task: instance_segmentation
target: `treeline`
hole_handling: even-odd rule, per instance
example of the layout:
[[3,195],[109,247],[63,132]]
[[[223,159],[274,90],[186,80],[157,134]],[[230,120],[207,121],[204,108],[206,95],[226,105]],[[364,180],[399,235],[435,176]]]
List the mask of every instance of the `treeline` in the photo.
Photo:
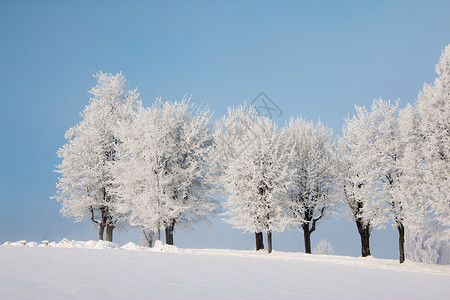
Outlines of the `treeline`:
[[[113,229],[123,226],[141,227],[149,244],[165,230],[166,244],[173,244],[174,229],[191,230],[198,222],[207,222],[210,215],[221,213],[227,223],[246,231],[255,233],[256,250],[264,248],[263,233],[267,234],[268,253],[272,252],[272,232],[280,232],[289,227],[298,228],[303,232],[306,253],[311,253],[310,235],[316,230],[318,222],[328,215],[341,211],[338,207],[343,204],[347,205],[360,234],[362,256],[370,256],[370,236],[372,229],[392,225],[398,230],[400,262],[405,260],[405,231],[417,244],[427,241],[447,241],[450,235],[450,181],[450,44],[443,52],[436,69],[437,76],[433,84],[425,84],[415,104],[399,109],[398,102],[375,100],[371,108],[357,107],[355,115],[345,120],[342,136],[338,137],[321,122],[314,123],[295,116],[280,129],[270,118],[260,114],[251,106],[231,107],[225,116],[214,122],[208,110],[185,99],[179,102],[165,102],[158,100],[149,108],[143,107],[136,90],[126,90],[123,74],[96,73],[98,84],[90,90],[92,98],[81,115],[82,120],[66,133],[67,144],[57,151],[62,161],[56,170],[59,174],[56,199],[61,202],[63,215],[77,220],[90,219],[99,226],[99,239],[113,240]],[[225,201],[216,201],[221,195]]]

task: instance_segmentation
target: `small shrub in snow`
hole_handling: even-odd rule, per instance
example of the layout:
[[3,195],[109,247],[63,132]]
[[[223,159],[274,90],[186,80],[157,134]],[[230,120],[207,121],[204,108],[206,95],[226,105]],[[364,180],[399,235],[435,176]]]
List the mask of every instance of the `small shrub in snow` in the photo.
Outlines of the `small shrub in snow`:
[[407,258],[413,261],[421,262],[431,264],[450,265],[450,243],[448,240],[444,240],[440,239],[438,233],[434,232],[431,230],[418,230],[413,232],[409,231],[407,234],[407,237],[405,245],[406,247],[406,254]]
[[331,243],[325,240],[320,240],[316,245],[314,249],[313,248],[313,253],[316,254],[329,255],[333,255],[334,253]]

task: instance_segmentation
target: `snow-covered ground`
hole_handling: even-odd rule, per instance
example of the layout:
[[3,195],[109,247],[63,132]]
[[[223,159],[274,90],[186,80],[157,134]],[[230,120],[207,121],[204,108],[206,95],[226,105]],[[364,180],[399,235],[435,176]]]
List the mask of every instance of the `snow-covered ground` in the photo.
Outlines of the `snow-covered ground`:
[[158,243],[152,250],[129,243],[121,247],[113,243],[93,241],[81,242],[64,240],[59,243],[8,242],[0,246],[0,299],[316,299],[450,299],[450,266],[430,265],[408,262],[401,265],[396,261],[371,258],[356,258],[340,256],[312,255],[297,253],[275,252],[269,255],[265,252],[211,249],[183,249]]

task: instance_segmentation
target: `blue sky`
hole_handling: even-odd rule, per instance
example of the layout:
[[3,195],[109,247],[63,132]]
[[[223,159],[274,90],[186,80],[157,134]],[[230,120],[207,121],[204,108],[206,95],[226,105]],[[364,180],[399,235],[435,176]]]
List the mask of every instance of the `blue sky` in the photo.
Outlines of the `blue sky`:
[[[138,87],[144,105],[150,105],[157,96],[167,100],[181,99],[185,93],[190,93],[194,102],[207,104],[217,117],[223,115],[228,107],[250,102],[263,90],[284,112],[275,119],[281,125],[293,114],[315,121],[320,118],[339,134],[345,117],[354,112],[354,105],[370,105],[373,98],[400,99],[401,106],[414,101],[424,82],[431,82],[434,78],[434,67],[443,49],[450,41],[449,1],[236,1],[219,2],[205,1],[0,1],[0,138],[0,242],[20,240],[59,240],[65,237],[82,240],[95,239],[97,230],[87,222],[73,224],[73,219],[65,219],[59,213],[60,204],[49,198],[54,195],[57,176],[53,171],[59,162],[55,151],[65,143],[64,132],[80,120],[79,114],[89,101],[88,90],[96,83],[92,75],[100,70],[113,73],[123,72],[132,88]],[[213,227],[200,226],[196,232],[175,234],[175,244],[184,247],[208,247],[246,249],[254,247],[254,238],[213,218]],[[331,242],[337,254],[358,256],[360,252],[358,236],[355,225],[343,218],[323,221],[312,236],[312,244],[323,238]],[[389,228],[372,234],[372,254],[376,257],[397,258],[397,233]],[[274,235],[274,249],[288,251],[303,251],[302,233],[293,231]],[[139,241],[138,233],[116,233],[116,242]]]

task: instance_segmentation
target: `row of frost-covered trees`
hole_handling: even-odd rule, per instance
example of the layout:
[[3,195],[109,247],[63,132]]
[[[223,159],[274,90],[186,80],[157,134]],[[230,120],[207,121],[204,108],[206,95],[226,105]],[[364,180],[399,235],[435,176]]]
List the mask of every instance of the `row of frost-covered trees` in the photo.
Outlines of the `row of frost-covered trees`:
[[375,100],[371,108],[357,107],[355,115],[345,120],[342,136],[338,137],[321,122],[314,123],[295,116],[281,128],[250,106],[230,108],[225,116],[214,122],[208,110],[189,101],[165,102],[158,100],[149,108],[143,107],[136,90],[126,90],[124,76],[99,72],[96,76],[98,83],[90,92],[92,97],[82,114],[82,120],[65,134],[68,142],[57,152],[62,161],[57,167],[59,176],[56,199],[62,203],[62,213],[77,220],[90,219],[98,225],[99,239],[112,241],[114,228],[128,226],[141,228],[148,241],[159,239],[163,230],[168,244],[173,244],[174,228],[189,230],[199,222],[208,222],[209,215],[221,213],[227,223],[243,230],[255,233],[256,250],[264,248],[263,233],[267,234],[268,253],[272,252],[272,233],[282,231],[289,227],[300,229],[303,233],[306,253],[311,253],[311,235],[316,229],[318,222],[330,214],[342,212],[341,205],[345,204],[358,229],[361,239],[362,256],[370,255],[370,236],[372,229],[392,225],[398,230],[400,262],[405,261],[405,239],[410,239],[409,247],[417,259],[432,248],[439,257],[438,250],[447,244],[450,233],[450,181],[450,46],[446,46],[436,67],[437,77],[432,85],[425,84],[414,106],[399,107],[398,102]]

